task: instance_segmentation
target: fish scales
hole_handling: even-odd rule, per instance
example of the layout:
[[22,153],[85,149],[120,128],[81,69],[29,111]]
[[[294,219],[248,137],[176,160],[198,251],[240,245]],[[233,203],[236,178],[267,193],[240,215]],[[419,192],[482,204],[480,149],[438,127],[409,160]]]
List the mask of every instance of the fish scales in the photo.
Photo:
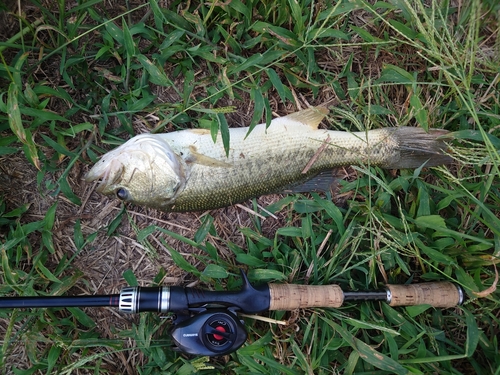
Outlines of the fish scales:
[[[381,152],[385,145],[372,146],[373,152],[368,152],[365,141],[361,136],[366,138],[366,134],[351,134],[348,138],[344,132],[333,132],[325,130],[311,130],[309,134],[304,134],[304,125],[282,126],[273,123],[273,129],[264,130],[265,126],[257,127],[245,140],[246,130],[231,134],[231,148],[227,158],[220,138],[215,145],[209,134],[201,136],[199,141],[199,149],[219,160],[225,160],[232,167],[216,167],[193,163],[190,173],[189,181],[182,193],[177,197],[174,204],[166,209],[176,211],[190,211],[230,205],[250,198],[272,193],[284,192],[287,188],[307,181],[322,171],[349,164],[359,164],[368,159],[374,165],[380,165],[386,157],[392,157],[387,151]],[[306,173],[302,174],[304,168],[328,137],[331,137],[326,147]],[[163,138],[176,149],[167,133]]]
[[[135,147],[125,144],[105,155],[87,175],[89,181],[101,179],[99,190],[105,194],[115,194],[121,199],[167,211],[199,211],[227,206],[266,194],[281,192],[310,180],[320,173],[340,166],[368,164],[385,168],[416,168],[426,162],[430,166],[449,162],[450,158],[442,153],[447,145],[439,139],[445,131],[425,132],[418,128],[387,128],[355,133],[318,129],[318,125],[327,112],[324,108],[313,108],[273,120],[268,128],[263,124],[257,125],[248,135],[248,128],[230,128],[230,149],[227,156],[219,133],[215,144],[208,130],[196,129],[160,134],[138,136]],[[306,173],[301,173],[313,157],[314,161]],[[160,151],[151,151],[154,142]],[[141,139],[148,143],[140,144]]]

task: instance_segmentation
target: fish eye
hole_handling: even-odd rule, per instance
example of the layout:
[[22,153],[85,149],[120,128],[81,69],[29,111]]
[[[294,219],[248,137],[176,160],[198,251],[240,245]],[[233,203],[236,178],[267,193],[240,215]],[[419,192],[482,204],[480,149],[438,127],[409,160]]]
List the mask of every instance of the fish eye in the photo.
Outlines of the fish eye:
[[116,192],[116,196],[121,200],[123,200],[127,199],[128,195],[128,194],[127,190],[123,188],[118,188]]

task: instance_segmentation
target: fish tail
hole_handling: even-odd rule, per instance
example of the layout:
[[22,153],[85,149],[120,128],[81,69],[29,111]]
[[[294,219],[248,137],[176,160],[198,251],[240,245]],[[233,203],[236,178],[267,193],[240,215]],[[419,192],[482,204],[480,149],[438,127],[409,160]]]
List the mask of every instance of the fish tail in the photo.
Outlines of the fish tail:
[[395,127],[392,135],[396,142],[398,151],[400,156],[398,160],[392,160],[383,168],[394,169],[417,168],[422,166],[429,167],[452,163],[453,159],[447,152],[449,148],[445,141],[452,138],[447,130],[432,129],[427,132],[421,128],[415,127]]

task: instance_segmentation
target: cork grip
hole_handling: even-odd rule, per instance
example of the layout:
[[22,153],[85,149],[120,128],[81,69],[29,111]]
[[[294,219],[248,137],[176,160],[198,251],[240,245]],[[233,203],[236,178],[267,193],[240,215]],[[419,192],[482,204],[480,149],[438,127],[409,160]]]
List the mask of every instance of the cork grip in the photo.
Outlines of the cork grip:
[[428,283],[405,285],[386,285],[389,291],[388,296],[388,302],[390,306],[408,306],[426,304],[436,307],[445,308],[453,307],[461,304],[463,296],[460,289],[454,284],[450,282],[430,282]]
[[328,285],[324,286],[312,285],[275,284],[274,284],[269,284],[270,298],[270,310],[291,310],[299,308],[316,307],[338,307],[342,306],[344,298],[343,292],[338,285]]

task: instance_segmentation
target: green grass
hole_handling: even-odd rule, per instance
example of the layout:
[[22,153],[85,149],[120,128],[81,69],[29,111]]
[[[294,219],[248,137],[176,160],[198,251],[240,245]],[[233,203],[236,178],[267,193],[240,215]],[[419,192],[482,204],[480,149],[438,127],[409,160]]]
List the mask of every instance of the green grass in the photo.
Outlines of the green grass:
[[[105,330],[102,325],[112,314],[109,310],[51,309],[0,311],[0,365],[4,374],[70,374],[74,373],[205,374],[408,374],[500,374],[498,291],[480,298],[475,294],[496,285],[495,268],[500,256],[499,104],[500,19],[496,0],[462,2],[438,1],[340,1],[335,4],[305,0],[202,2],[174,1],[166,9],[157,3],[82,1],[73,7],[63,0],[54,3],[32,0],[15,21],[9,39],[0,41],[0,184],[5,187],[16,179],[9,165],[23,157],[30,163],[40,202],[46,202],[42,217],[32,214],[39,202],[19,201],[0,189],[1,295],[50,295],[99,291],[91,269],[82,267],[87,256],[99,256],[100,242],[127,241],[155,267],[150,280],[138,268],[123,265],[122,279],[110,284],[158,284],[174,273],[184,282],[199,280],[198,288],[235,290],[241,283],[237,269],[244,267],[252,282],[284,282],[341,285],[344,289],[365,290],[392,283],[450,280],[463,286],[469,299],[461,308],[443,310],[419,307],[395,308],[376,303],[347,304],[341,308],[269,313],[270,318],[289,321],[286,327],[245,318],[250,340],[237,352],[223,358],[188,358],[168,350],[168,321],[152,314],[115,321]],[[392,173],[367,166],[351,170],[349,178],[340,183],[343,199],[314,195],[285,197],[266,208],[280,217],[278,228],[268,229],[269,221],[254,215],[236,238],[218,224],[220,212],[211,212],[198,219],[190,233],[138,219],[126,209],[114,211],[113,218],[94,231],[79,208],[88,202],[78,174],[106,151],[139,131],[172,131],[189,127],[203,127],[224,133],[229,125],[254,125],[301,106],[326,103],[332,108],[327,124],[333,129],[352,130],[401,125],[442,128],[455,132],[457,162],[448,167]],[[168,251],[170,265],[157,260]],[[61,207],[72,207],[71,215],[62,216]],[[132,234],[121,229],[127,224],[133,228]],[[175,217],[157,215],[175,223]],[[267,215],[253,202],[254,210]],[[171,246],[173,238],[182,248]]]

